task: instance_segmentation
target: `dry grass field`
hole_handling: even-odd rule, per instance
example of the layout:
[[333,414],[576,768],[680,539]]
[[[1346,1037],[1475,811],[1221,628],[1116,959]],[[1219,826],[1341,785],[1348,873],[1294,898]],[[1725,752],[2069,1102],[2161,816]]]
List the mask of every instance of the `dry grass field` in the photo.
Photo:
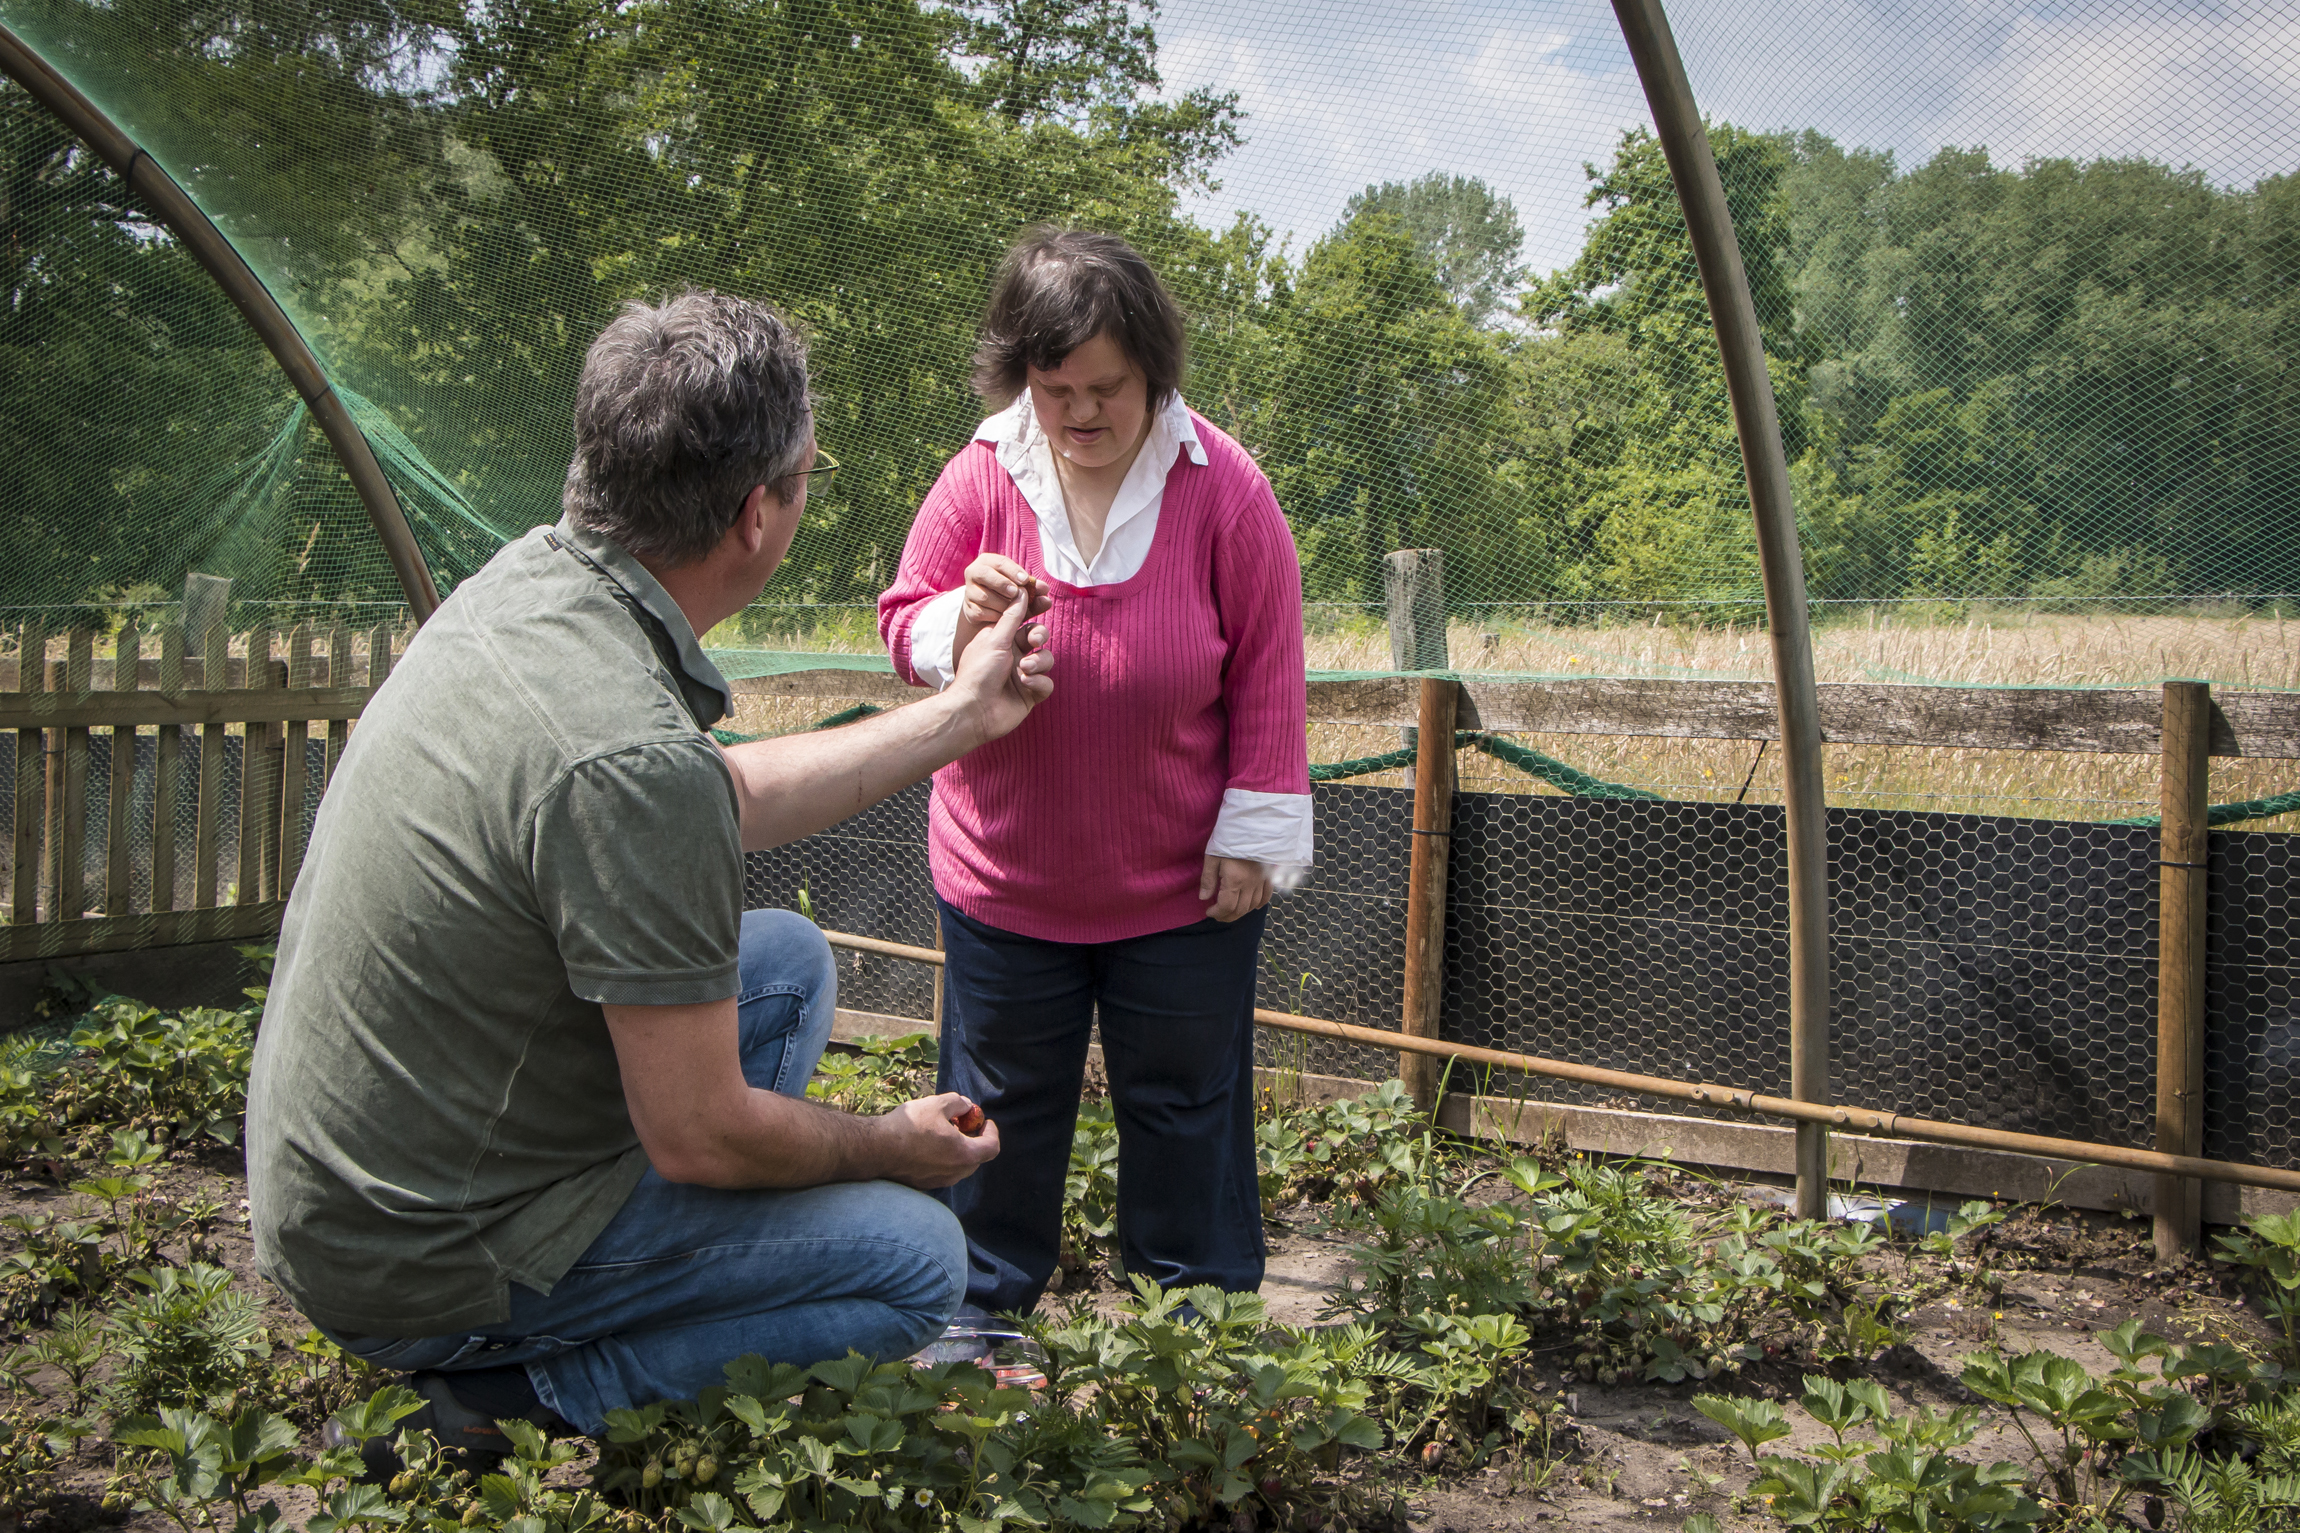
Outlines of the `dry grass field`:
[[[2212,615],[2123,617],[1972,613],[1958,621],[1908,621],[1872,610],[1861,620],[1826,623],[1814,633],[1819,680],[2016,686],[2148,686],[2168,677],[2210,678],[2218,688],[2300,689],[2300,618]],[[2157,812],[2159,780],[2154,756],[1835,746],[1827,752],[1826,781],[1832,805],[2107,821]],[[1655,623],[1614,627],[1453,624],[1448,645],[1456,668],[1497,673],[1765,680],[1771,673],[1766,635],[1750,626]],[[1522,743],[1598,777],[1693,801],[1779,803],[1779,753],[1744,742],[1529,734]],[[1311,636],[1306,657],[1311,670],[1387,670],[1387,632],[1368,619],[1331,626]],[[2214,803],[2260,799],[2300,788],[2300,761],[2215,760],[2210,794]],[[1313,761],[1351,760],[1397,749],[1397,731],[1312,719],[1310,753]],[[745,698],[734,724],[748,733],[800,728],[842,706],[830,701]],[[1460,765],[1465,790],[1543,793],[1557,791],[1481,754],[1464,752]],[[840,623],[777,646],[874,653],[876,636],[861,624]],[[2300,812],[2242,825],[2248,830],[2300,831]],[[1410,786],[1408,773],[1394,772],[1357,779],[1367,783]]]

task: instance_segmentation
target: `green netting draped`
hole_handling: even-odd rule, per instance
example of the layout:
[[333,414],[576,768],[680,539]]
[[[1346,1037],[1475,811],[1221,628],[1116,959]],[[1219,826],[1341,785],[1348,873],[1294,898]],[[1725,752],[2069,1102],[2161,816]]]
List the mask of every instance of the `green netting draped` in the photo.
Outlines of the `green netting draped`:
[[[965,382],[975,323],[998,255],[1021,227],[1043,219],[1120,231],[1155,259],[1193,317],[1192,403],[1257,453],[1296,530],[1318,665],[1379,670],[1383,554],[1442,548],[1456,671],[1761,677],[1761,595],[1731,418],[1681,215],[1606,7],[1575,2],[1534,24],[1506,8],[1058,0],[645,0],[613,7],[351,0],[0,0],[0,15],[191,191],[296,320],[387,470],[444,589],[557,507],[583,347],[622,301],[704,284],[776,300],[813,332],[825,443],[848,463],[760,604],[715,637],[730,650],[860,650],[919,497],[982,413]],[[1751,7],[1682,2],[1672,12],[1730,201],[1772,365],[1827,677],[2126,683],[2175,673],[2296,686],[2295,649],[2263,638],[2300,592],[2300,237],[2294,104],[2272,18],[2114,2],[2069,15],[2015,4],[1876,20],[1787,0]],[[102,609],[164,598],[193,567],[233,575],[237,599],[322,611],[398,599],[333,458],[227,303],[108,173],[13,86],[0,93],[9,304],[0,309],[0,606]],[[1977,627],[2026,636],[1970,663],[1943,656],[1937,634]],[[2089,64],[2038,97],[2054,46]]]

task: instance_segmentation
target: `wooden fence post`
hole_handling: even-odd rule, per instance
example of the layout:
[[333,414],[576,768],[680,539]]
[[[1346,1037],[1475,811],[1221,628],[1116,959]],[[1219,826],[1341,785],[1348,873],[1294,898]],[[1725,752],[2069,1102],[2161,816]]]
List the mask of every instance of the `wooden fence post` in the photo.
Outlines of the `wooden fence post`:
[[[1402,671],[1441,670],[1450,668],[1444,596],[1442,549],[1398,550],[1384,556],[1384,582],[1393,670]],[[1418,732],[1411,726],[1401,729],[1401,741],[1406,748],[1413,748]]]
[[[256,904],[267,897],[265,886],[273,866],[270,844],[277,831],[277,779],[272,751],[278,728],[264,721],[244,724],[236,905]],[[249,690],[269,689],[272,685],[271,628],[260,623],[252,626],[247,639],[246,684]]]
[[[130,839],[137,729],[135,724],[115,725],[110,731],[110,765],[106,807],[105,885],[102,908],[106,915],[124,915],[130,911],[134,860]],[[141,649],[141,629],[132,616],[122,625],[114,644],[112,692],[138,690]]]
[[[46,793],[45,731],[35,728],[16,730],[14,831],[11,923],[26,928],[38,921],[38,905],[44,845],[43,832],[47,812]],[[46,627],[41,616],[27,615],[19,631],[17,689],[24,694],[43,691],[46,684]]]
[[[1418,717],[1421,743],[1417,759],[1405,944],[1402,1030],[1411,1037],[1439,1038],[1444,982],[1444,942],[1456,767],[1453,745],[1459,686],[1450,680],[1427,679],[1422,682]],[[1400,1053],[1400,1073],[1419,1108],[1427,1114],[1437,1107],[1440,1065],[1431,1055]]]
[[[162,725],[156,732],[154,786],[152,804],[152,847],[151,908],[155,914],[174,911],[175,905],[178,783],[183,726]],[[185,629],[180,622],[162,627],[157,678],[159,691],[170,698],[179,697],[184,689]]]
[[[86,725],[61,728],[61,772],[57,845],[57,895],[52,920],[77,920],[86,917],[85,842],[90,731]],[[68,631],[62,690],[79,699],[93,689],[93,631],[85,625],[75,625]]]
[[[1417,757],[1407,912],[1402,1030],[1411,1036],[1438,1037],[1444,980],[1443,951],[1453,797],[1456,784],[1454,723],[1458,708],[1458,686],[1451,681],[1425,680],[1421,684],[1416,726],[1401,729],[1402,742],[1410,749],[1427,740]],[[1442,549],[1392,551],[1383,562],[1393,669],[1403,671],[1442,670],[1450,668],[1444,594]],[[1401,1053],[1398,1071],[1424,1112],[1436,1106],[1439,1066],[1430,1055]]]
[[[933,1033],[939,1039],[943,1032],[945,1004],[945,965],[933,965],[931,1003],[931,1020]],[[936,916],[935,949],[939,952],[945,950],[945,936],[938,911]]]
[[[2203,1075],[2207,829],[2210,699],[2207,683],[2174,680],[2163,686],[2156,1149],[2173,1154],[2200,1156],[2203,1151]],[[2200,1241],[2201,1182],[2161,1173],[2154,1186],[2154,1241],[2160,1261],[2194,1253]]]
[[[227,724],[214,722],[201,725],[195,829],[193,909],[212,909],[218,905],[219,845],[223,821],[222,788]],[[202,658],[201,691],[220,692],[228,689],[228,580],[220,596],[211,593],[213,577],[193,575],[186,579],[187,649],[197,649]]]
[[[289,897],[301,868],[306,842],[305,810],[309,732],[309,721],[289,721],[280,726],[282,756],[280,779],[277,869],[273,896],[283,902]],[[308,690],[312,684],[312,633],[309,623],[297,623],[288,637],[287,686],[291,691]]]

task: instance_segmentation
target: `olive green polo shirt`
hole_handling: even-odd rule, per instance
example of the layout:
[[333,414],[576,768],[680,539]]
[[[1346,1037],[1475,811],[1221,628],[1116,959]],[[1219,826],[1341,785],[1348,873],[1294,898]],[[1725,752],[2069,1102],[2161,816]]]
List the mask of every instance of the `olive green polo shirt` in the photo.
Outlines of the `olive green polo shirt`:
[[252,1226],[259,1267],[316,1322],[345,1334],[422,1337],[504,1320],[510,1282],[547,1292],[617,1212],[647,1165],[628,1114],[602,1004],[689,1004],[734,996],[744,875],[733,780],[707,728],[727,711],[727,686],[668,593],[618,545],[563,522],[508,545],[427,621],[358,723],[321,807],[285,920],[253,1063],[247,1141]]

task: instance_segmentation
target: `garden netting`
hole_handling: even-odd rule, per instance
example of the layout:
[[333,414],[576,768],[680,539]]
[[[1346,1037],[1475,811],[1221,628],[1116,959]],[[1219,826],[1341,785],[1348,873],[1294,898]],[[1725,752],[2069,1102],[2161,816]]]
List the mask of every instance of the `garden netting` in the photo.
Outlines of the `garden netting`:
[[[386,465],[443,590],[557,505],[583,346],[623,300],[705,285],[775,300],[812,331],[825,443],[848,463],[760,604],[713,638],[726,651],[868,651],[871,609],[926,485],[979,418],[966,363],[991,270],[1019,229],[1051,221],[1120,231],[1153,257],[1193,316],[1190,401],[1258,454],[1297,532],[1321,668],[1387,670],[1380,560],[1393,548],[1443,548],[1453,667],[1536,674],[1763,675],[1754,540],[1712,332],[1670,182],[1613,17],[1604,5],[1126,4],[1126,0],[534,3],[326,0],[0,0],[2,19],[189,190],[291,314]],[[2249,686],[2300,683],[2282,626],[2300,584],[2300,371],[2300,186],[2292,182],[2300,23],[2278,8],[2145,4],[1942,6],[1680,3],[1671,15],[1727,190],[1768,347],[1794,479],[1823,679],[2128,682],[2178,674]],[[168,602],[193,568],[232,577],[236,601],[331,615],[400,599],[346,480],[276,369],[201,271],[98,162],[13,85],[0,98],[9,296],[0,326],[0,606],[105,613]]]
[[[1613,14],[1601,3],[1006,0],[0,0],[0,19],[185,188],[285,308],[376,453],[443,592],[558,506],[582,353],[620,303],[702,286],[773,300],[811,333],[822,444],[844,461],[761,600],[706,639],[732,678],[846,668],[856,681],[743,689],[730,732],[792,731],[889,700],[872,617],[924,490],[981,418],[967,366],[993,269],[1019,231],[1042,222],[1120,232],[1154,260],[1191,317],[1190,403],[1256,454],[1296,533],[1315,675],[1391,674],[1384,555],[1440,550],[1447,670],[1472,676],[1770,679],[1752,523],[1715,340],[1674,191]],[[2300,10],[2152,0],[1954,5],[1677,0],[1669,10],[1730,205],[1780,404],[1821,681],[2300,689],[2300,314]],[[333,450],[233,307],[151,211],[21,88],[0,89],[0,629],[167,622],[191,572],[230,579],[232,631],[405,622],[404,598]],[[1827,750],[1838,1084],[1848,1100],[2054,1133],[2145,1141],[2157,866],[2157,779],[2154,757],[1834,745]],[[1461,754],[1444,1036],[1783,1090],[1787,1037],[1780,754],[1757,741],[1473,733]],[[1273,909],[1263,1003],[1383,1027],[1397,1022],[1410,778],[1396,723],[1312,716],[1319,805],[1318,873]],[[2289,815],[2211,837],[2211,1150],[2290,1164],[2295,986]],[[807,904],[837,929],[930,942],[919,788],[751,865],[752,903]],[[932,984],[921,966],[847,953],[847,1005],[923,1020]],[[2281,806],[2300,782],[2284,760],[2216,761],[2214,801]],[[1376,1053],[1264,1042],[1267,1063],[1386,1074]],[[139,739],[126,824],[142,826],[156,774]]]

